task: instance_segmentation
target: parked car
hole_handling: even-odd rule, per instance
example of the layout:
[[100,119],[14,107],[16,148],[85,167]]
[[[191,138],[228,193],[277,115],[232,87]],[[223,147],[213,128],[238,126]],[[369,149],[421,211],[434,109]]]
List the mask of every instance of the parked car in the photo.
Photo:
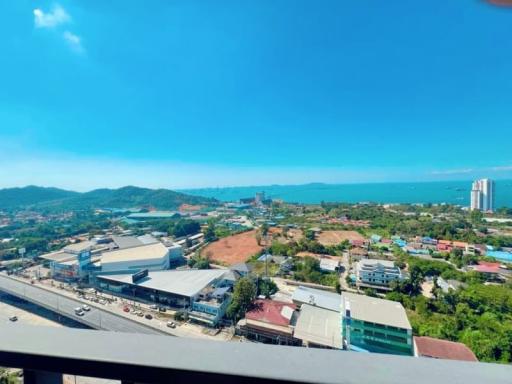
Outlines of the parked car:
[[166,308],[164,307],[160,307],[157,309],[161,312],[166,312]]
[[142,311],[138,311],[137,314],[137,316],[142,317],[144,316],[144,313]]
[[151,314],[147,313],[145,316],[146,319],[151,320],[153,317]]
[[84,316],[85,312],[83,311],[81,307],[77,307],[76,309],[75,307],[75,314],[78,316]]
[[168,321],[167,323],[167,327],[175,329],[173,328],[176,328],[176,326],[175,322],[171,321]]
[[10,316],[9,319],[11,322],[16,322],[18,320],[17,316],[13,315],[14,316]]
[[156,305],[150,305],[149,308],[153,310],[157,310],[158,308],[158,306]]
[[128,306],[124,306],[126,307],[123,307],[123,311],[128,313],[129,311],[130,313],[130,308]]
[[83,306],[82,304],[82,310],[87,312],[91,310],[91,309],[88,305],[84,304]]

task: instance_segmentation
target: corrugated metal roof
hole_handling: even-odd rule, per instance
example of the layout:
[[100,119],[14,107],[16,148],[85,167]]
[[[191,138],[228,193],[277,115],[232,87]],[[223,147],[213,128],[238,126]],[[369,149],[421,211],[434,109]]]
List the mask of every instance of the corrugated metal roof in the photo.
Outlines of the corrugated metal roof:
[[158,242],[153,244],[143,245],[107,252],[102,253],[101,258],[102,263],[117,262],[139,260],[148,259],[146,260],[161,258],[165,257],[169,251],[162,243]]
[[339,312],[341,307],[341,295],[337,293],[324,291],[306,287],[300,286],[292,293],[292,300],[295,302],[309,304],[330,310]]
[[405,329],[411,329],[411,326],[404,308],[400,303],[393,301],[366,296],[347,292],[342,292],[342,314],[347,301],[350,303],[351,318],[355,319],[379,324],[392,326]]
[[307,304],[303,304],[301,307],[299,316],[295,328],[294,337],[305,341],[328,347],[341,349],[342,345],[341,330],[341,321],[339,312],[336,312]]
[[214,269],[210,270],[158,271],[150,272],[147,278],[142,279],[134,284],[132,281],[132,274],[106,275],[98,276],[99,278],[143,287],[158,290],[164,292],[190,297],[194,296],[207,286],[224,274],[227,270]]

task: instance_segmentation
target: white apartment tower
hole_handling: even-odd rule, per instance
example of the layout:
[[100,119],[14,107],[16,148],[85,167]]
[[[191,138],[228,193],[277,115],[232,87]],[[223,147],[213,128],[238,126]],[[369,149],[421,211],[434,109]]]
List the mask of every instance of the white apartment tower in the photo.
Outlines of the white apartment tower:
[[489,211],[490,212],[494,211],[495,185],[494,181],[489,179],[483,179],[474,181],[472,185],[471,196],[471,210]]

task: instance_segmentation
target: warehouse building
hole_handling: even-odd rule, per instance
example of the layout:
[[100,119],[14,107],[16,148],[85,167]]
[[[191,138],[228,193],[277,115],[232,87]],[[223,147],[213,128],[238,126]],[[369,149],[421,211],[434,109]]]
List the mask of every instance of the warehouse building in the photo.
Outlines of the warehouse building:
[[59,251],[40,256],[43,261],[49,264],[52,278],[69,282],[90,279],[94,280],[95,276],[103,274],[111,274],[134,273],[144,269],[155,271],[170,269],[183,263],[183,257],[182,248],[178,245],[174,244],[168,248],[158,241],[146,244],[137,240],[136,242],[131,241],[136,238],[128,238],[127,242],[120,241],[122,248],[115,250],[95,249],[95,243],[90,241],[78,243],[67,246]]
[[[136,273],[105,275],[98,275],[97,280],[100,288],[123,296],[166,305],[176,308],[192,309],[197,312],[213,314],[216,318],[213,323],[223,316],[227,304],[222,305],[227,298],[226,291],[214,291],[218,288],[231,287],[234,282],[224,276],[230,271],[218,269],[210,270],[191,270],[153,271],[143,270]],[[193,307],[194,302],[200,303]]]
[[87,276],[89,264],[100,259],[96,254],[93,258],[92,251],[96,243],[88,241],[71,244],[58,251],[38,256],[46,264],[48,264],[52,278],[59,280],[70,282],[78,280]]
[[372,352],[405,355],[413,355],[413,342],[412,329],[403,306],[398,302],[345,292],[342,295],[342,322],[341,331],[345,346],[349,349],[354,346],[361,350]]
[[307,304],[339,313],[341,308],[341,295],[337,293],[302,286],[298,286],[295,290],[292,295],[292,301],[300,308],[303,304]]
[[99,269],[96,273],[106,274],[113,273],[119,274],[124,273],[137,272],[138,270],[147,269],[151,271],[170,269],[170,253],[169,249],[159,242],[151,244],[136,246],[102,253],[100,260],[96,265]]
[[302,304],[295,327],[294,336],[297,339],[302,340],[302,345],[306,347],[337,349],[343,349],[341,331],[340,310],[335,311],[308,304]]

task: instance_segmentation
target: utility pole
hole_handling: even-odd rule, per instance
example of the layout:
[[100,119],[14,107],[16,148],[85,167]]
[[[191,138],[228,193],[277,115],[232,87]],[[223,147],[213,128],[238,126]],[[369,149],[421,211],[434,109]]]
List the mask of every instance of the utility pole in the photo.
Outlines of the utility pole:
[[265,278],[267,281],[269,277],[268,274],[268,267],[269,249],[269,245],[270,237],[268,233],[268,231],[265,237],[266,246],[265,255]]

